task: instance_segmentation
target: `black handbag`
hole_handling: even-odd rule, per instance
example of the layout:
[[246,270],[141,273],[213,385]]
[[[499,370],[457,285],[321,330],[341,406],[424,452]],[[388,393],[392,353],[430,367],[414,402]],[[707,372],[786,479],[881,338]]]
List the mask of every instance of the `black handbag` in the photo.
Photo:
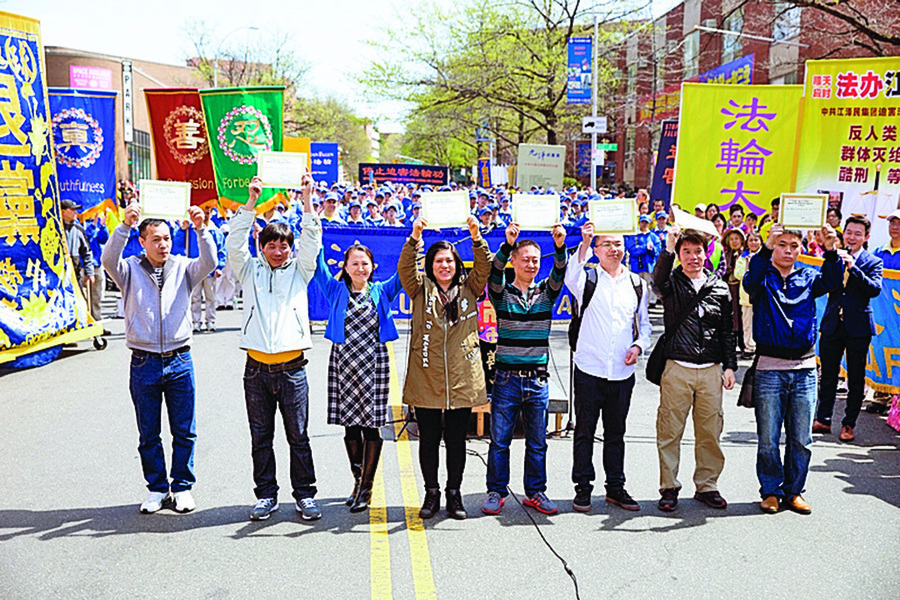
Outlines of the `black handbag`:
[[[665,332],[661,335],[647,360],[645,370],[645,376],[648,381],[656,385],[660,385],[662,375],[665,369],[667,358],[665,354],[665,348],[668,341],[670,330],[667,328]],[[677,331],[685,321],[687,317],[712,290],[712,285],[697,293],[690,303],[679,317],[671,330],[673,333]]]
[[753,396],[753,388],[755,381],[755,377],[759,356],[757,353],[754,358],[753,362],[750,368],[744,373],[740,392],[737,405],[751,409],[755,407]]

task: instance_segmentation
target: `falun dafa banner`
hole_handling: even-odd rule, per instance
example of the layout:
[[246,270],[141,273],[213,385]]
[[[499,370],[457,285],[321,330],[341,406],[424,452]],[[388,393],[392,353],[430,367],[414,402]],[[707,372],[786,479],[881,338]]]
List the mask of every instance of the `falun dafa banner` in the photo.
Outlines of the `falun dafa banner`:
[[900,57],[809,61],[806,65],[802,128],[798,153],[797,192],[829,194],[831,204],[840,207],[844,216],[859,214],[867,216],[872,223],[870,247],[885,245],[889,238],[885,216],[897,208],[900,197],[900,140],[897,133],[900,120]]
[[717,204],[723,213],[736,203],[757,214],[766,213],[772,199],[792,189],[794,160],[802,85],[731,85],[684,83],[683,87],[672,196],[672,202],[691,214],[697,204]]
[[86,339],[102,332],[102,326],[91,323],[85,302],[75,281],[74,271],[66,249],[59,205],[59,192],[51,133],[51,122],[40,34],[39,22],[31,18],[0,12],[0,364],[3,368],[35,366],[52,361],[59,353],[61,344]]

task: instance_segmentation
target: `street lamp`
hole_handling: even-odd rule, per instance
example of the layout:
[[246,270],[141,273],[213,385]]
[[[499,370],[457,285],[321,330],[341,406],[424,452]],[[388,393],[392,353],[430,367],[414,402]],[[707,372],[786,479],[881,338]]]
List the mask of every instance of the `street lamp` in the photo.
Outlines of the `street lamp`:
[[230,36],[239,31],[246,29],[249,31],[257,31],[259,28],[255,26],[241,26],[231,31],[223,37],[217,47],[215,54],[214,61],[213,84],[214,89],[218,87],[218,69],[219,53],[224,43]]

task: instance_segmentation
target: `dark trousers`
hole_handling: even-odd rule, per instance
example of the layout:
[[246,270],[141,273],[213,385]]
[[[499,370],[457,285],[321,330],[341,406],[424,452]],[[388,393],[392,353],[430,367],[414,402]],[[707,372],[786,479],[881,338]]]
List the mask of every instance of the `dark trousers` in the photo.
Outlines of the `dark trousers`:
[[831,335],[821,334],[820,341],[821,383],[819,394],[819,404],[816,420],[827,425],[831,424],[841,360],[846,350],[846,358],[848,393],[844,418],[841,425],[855,427],[865,394],[865,372],[871,336],[850,337],[842,321]]
[[468,424],[472,408],[464,408],[447,410],[416,407],[415,413],[419,434],[419,460],[426,488],[436,489],[440,487],[438,481],[439,451],[442,437],[445,444],[447,476],[446,489],[458,490],[461,486],[466,459],[466,439]]
[[317,492],[312,453],[307,432],[308,416],[308,387],[305,368],[301,367],[288,371],[272,373],[267,371],[257,363],[248,358],[244,374],[245,400],[251,435],[251,449],[255,487],[254,491],[257,498],[277,498],[278,490],[273,444],[276,412],[280,409],[284,428],[290,450],[290,476],[294,499],[313,498]]
[[593,462],[593,447],[597,425],[602,413],[603,435],[603,462],[606,479],[606,492],[622,490],[625,484],[624,465],[624,436],[631,397],[635,381],[634,375],[624,380],[612,381],[584,373],[576,367],[574,381],[575,430],[574,434],[572,480],[577,490],[593,490],[592,482],[596,477]]

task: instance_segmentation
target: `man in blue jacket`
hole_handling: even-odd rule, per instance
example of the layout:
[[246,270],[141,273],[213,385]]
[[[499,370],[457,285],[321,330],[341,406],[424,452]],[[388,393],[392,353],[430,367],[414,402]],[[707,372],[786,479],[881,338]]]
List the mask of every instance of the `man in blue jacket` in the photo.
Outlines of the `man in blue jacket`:
[[830,293],[821,325],[820,352],[822,379],[819,395],[819,407],[813,429],[813,433],[831,433],[831,420],[834,407],[841,357],[846,353],[848,393],[845,412],[839,437],[840,441],[852,441],[857,420],[865,394],[865,374],[868,351],[875,328],[870,300],[881,293],[883,261],[863,248],[864,243],[868,240],[871,226],[867,217],[851,216],[846,219],[843,235],[847,251],[840,254],[845,266],[844,284]]
[[[765,245],[751,259],[743,284],[753,306],[753,330],[758,356],[753,393],[758,438],[757,467],[763,512],[777,513],[782,503],[795,512],[809,515],[811,508],[802,497],[811,457],[812,427],[817,385],[815,348],[817,319],[815,299],[840,286],[842,266],[836,251],[837,235],[829,225],[823,228],[825,254],[821,272],[808,268],[796,268],[796,262],[802,250],[802,232],[786,229],[778,222],[771,228]],[[786,437],[785,459],[782,463],[779,447],[783,423]]]

